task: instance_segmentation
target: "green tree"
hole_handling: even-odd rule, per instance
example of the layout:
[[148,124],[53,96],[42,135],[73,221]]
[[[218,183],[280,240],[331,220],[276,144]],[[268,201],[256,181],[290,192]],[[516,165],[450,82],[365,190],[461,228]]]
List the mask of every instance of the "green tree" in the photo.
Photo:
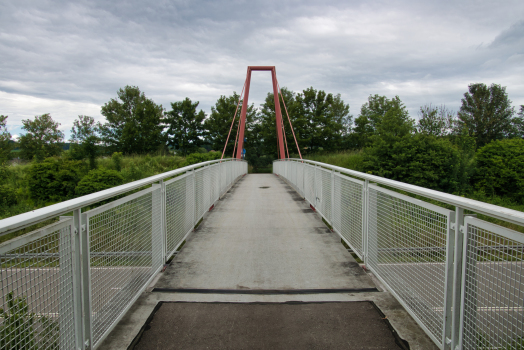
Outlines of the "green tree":
[[127,86],[123,89],[119,89],[117,93],[119,99],[112,99],[101,108],[101,114],[105,116],[107,122],[103,124],[98,125],[100,132],[102,141],[107,145],[110,152],[122,152],[125,154],[142,154],[156,151],[165,146],[165,136],[163,132],[164,126],[164,110],[162,105],[157,105],[135,86]]
[[398,121],[402,124],[409,119],[408,111],[397,95],[391,99],[376,94],[368,96],[368,101],[362,105],[359,117],[355,119],[355,127],[351,136],[350,136],[352,148],[364,148],[368,146],[372,143],[371,137],[376,133],[386,114],[391,110],[395,111],[394,114],[398,116]]
[[44,114],[40,116],[35,116],[34,120],[27,119],[22,120],[23,126],[22,128],[28,132],[20,137],[19,141],[20,151],[21,158],[28,160],[35,159],[41,162],[44,158],[59,155],[62,150],[60,143],[63,141],[64,136],[63,132],[58,129],[60,123],[54,121],[49,114]]
[[[237,108],[237,104],[240,96],[234,91],[232,96],[220,96],[215,105],[211,107],[211,115],[205,120],[204,125],[206,139],[211,143],[213,150],[222,152],[224,148],[234,115]],[[226,149],[224,157],[231,157],[234,147],[236,133],[240,117],[242,105],[242,102],[240,102],[234,124],[231,130],[231,134]],[[252,114],[255,107],[251,106],[250,105],[248,114]]]
[[182,155],[198,152],[199,148],[203,145],[204,127],[203,123],[206,116],[205,112],[201,110],[197,113],[198,101],[194,103],[188,98],[185,98],[185,100],[177,102],[171,103],[172,110],[166,113],[166,120],[168,127],[167,133],[168,139],[168,144],[176,150]]
[[425,104],[427,105],[420,107],[417,129],[420,133],[439,137],[442,136],[446,136],[450,134],[454,131],[456,124],[453,111],[447,109],[444,105],[437,107]]
[[98,126],[95,122],[94,118],[89,116],[79,115],[77,119],[73,122],[73,126],[71,130],[71,135],[70,142],[71,140],[73,158],[79,159],[83,159],[87,158],[89,160],[90,170],[96,168],[96,157],[98,153],[98,147],[97,145],[100,140],[99,135]]
[[[343,147],[343,137],[348,134],[351,117],[349,113],[349,105],[345,104],[340,95],[334,95],[321,90],[317,91],[311,87],[300,93],[296,94],[285,88],[282,88],[282,93],[300,149],[305,153],[322,149],[329,151],[337,150]],[[261,108],[258,122],[263,126],[260,131],[266,153],[276,158],[277,154],[277,143],[274,95],[270,92]],[[297,152],[294,139],[286,113],[286,109],[280,99],[286,138],[290,154]]]
[[11,158],[11,151],[13,148],[11,141],[11,134],[7,130],[7,120],[8,116],[0,115],[0,165],[1,165]]
[[492,141],[504,138],[509,137],[515,128],[513,118],[514,110],[506,92],[506,88],[496,84],[493,84],[489,87],[482,83],[476,83],[468,85],[468,92],[465,93],[462,101],[462,105],[458,113],[459,123],[459,128],[467,128],[469,135],[476,138],[477,147],[482,147]]

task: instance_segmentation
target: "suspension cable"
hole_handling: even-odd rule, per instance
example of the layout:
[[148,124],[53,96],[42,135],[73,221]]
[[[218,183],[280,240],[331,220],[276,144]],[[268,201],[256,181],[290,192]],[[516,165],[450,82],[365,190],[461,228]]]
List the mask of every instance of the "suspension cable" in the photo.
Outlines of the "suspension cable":
[[[228,135],[226,141],[222,154],[221,158],[222,160],[225,153],[225,152],[229,139],[234,122],[235,121],[239,105],[243,95],[246,83],[246,80],[245,82],[242,91],[239,97],[239,98],[235,112]],[[236,140],[235,143],[236,145]],[[237,132],[238,134],[238,131]]]
[[285,131],[285,125],[284,127],[283,117],[281,120],[283,134],[284,142],[286,149],[287,153],[287,157],[289,160],[289,152],[288,148],[287,139]]
[[291,130],[293,134],[296,145],[300,158],[301,160],[302,158],[301,154],[296,137],[287,109],[284,99],[284,98],[277,80],[277,86],[280,92],[281,97],[285,108],[286,114],[287,115]]

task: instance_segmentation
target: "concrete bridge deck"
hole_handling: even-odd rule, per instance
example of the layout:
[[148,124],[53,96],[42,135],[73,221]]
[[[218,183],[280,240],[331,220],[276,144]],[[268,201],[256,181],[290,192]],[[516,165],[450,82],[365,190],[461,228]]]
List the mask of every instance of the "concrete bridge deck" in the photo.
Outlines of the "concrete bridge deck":
[[[369,301],[374,303],[388,319],[401,338],[407,341],[411,349],[436,349],[434,344],[396,300],[362,269],[340,242],[340,238],[326,227],[320,218],[293,189],[277,176],[270,174],[249,174],[239,181],[208,214],[167,268],[139,299],[101,346],[102,349],[126,349],[140,331],[147,319],[151,321],[154,309],[163,302],[226,303],[283,303],[292,301],[311,302],[334,302]],[[138,348],[163,348],[159,345],[175,341],[169,331],[170,314],[178,318],[167,306],[162,306],[162,312],[158,312],[156,323],[164,325],[160,334],[167,335],[163,343],[156,335]],[[221,310],[224,317],[229,319],[227,327],[236,322],[248,323],[247,311],[235,311],[227,317],[227,311]],[[311,315],[307,320],[324,319],[334,312],[325,307],[314,306],[320,311]],[[362,347],[349,346],[347,342],[345,348],[392,348],[388,347],[377,347],[362,338]],[[366,312],[356,310],[353,318],[364,320]],[[254,329],[273,329],[266,318],[266,325],[255,325]],[[362,329],[346,336],[363,337]],[[208,318],[204,313],[205,320],[215,320],[216,315],[210,314]],[[185,311],[195,317],[197,313],[192,309]],[[296,319],[307,324],[297,313]],[[286,326],[291,321],[286,317]]]

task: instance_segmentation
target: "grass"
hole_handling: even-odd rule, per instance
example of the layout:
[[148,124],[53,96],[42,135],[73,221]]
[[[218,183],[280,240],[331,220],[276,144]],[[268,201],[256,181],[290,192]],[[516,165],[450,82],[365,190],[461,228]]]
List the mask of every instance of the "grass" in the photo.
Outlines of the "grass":
[[363,171],[363,153],[361,149],[357,151],[344,151],[333,153],[324,153],[312,154],[304,156],[304,159],[320,162],[337,166],[357,171]]

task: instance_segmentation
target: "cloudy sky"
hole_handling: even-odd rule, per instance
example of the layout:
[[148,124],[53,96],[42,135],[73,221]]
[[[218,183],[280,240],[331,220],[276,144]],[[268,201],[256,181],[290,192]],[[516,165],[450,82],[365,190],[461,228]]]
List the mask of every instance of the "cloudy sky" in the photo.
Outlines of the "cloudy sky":
[[[189,97],[208,113],[219,96],[241,91],[248,65],[276,65],[279,84],[298,92],[310,86],[341,95],[355,117],[370,94],[399,95],[415,118],[420,106],[427,103],[442,104],[456,111],[460,106],[460,100],[470,83],[496,83],[506,87],[515,107],[524,103],[524,0],[488,1],[484,0],[426,1],[405,0],[369,1],[240,1],[87,1],[5,0],[0,3],[0,114],[8,115],[8,128],[15,135],[21,133],[21,120],[49,112],[68,135],[74,119],[80,114],[89,115],[101,120],[100,107],[126,85],[136,85],[149,97],[166,108],[173,102]],[[250,101],[259,105],[271,87],[269,72],[258,72],[253,75]]]

